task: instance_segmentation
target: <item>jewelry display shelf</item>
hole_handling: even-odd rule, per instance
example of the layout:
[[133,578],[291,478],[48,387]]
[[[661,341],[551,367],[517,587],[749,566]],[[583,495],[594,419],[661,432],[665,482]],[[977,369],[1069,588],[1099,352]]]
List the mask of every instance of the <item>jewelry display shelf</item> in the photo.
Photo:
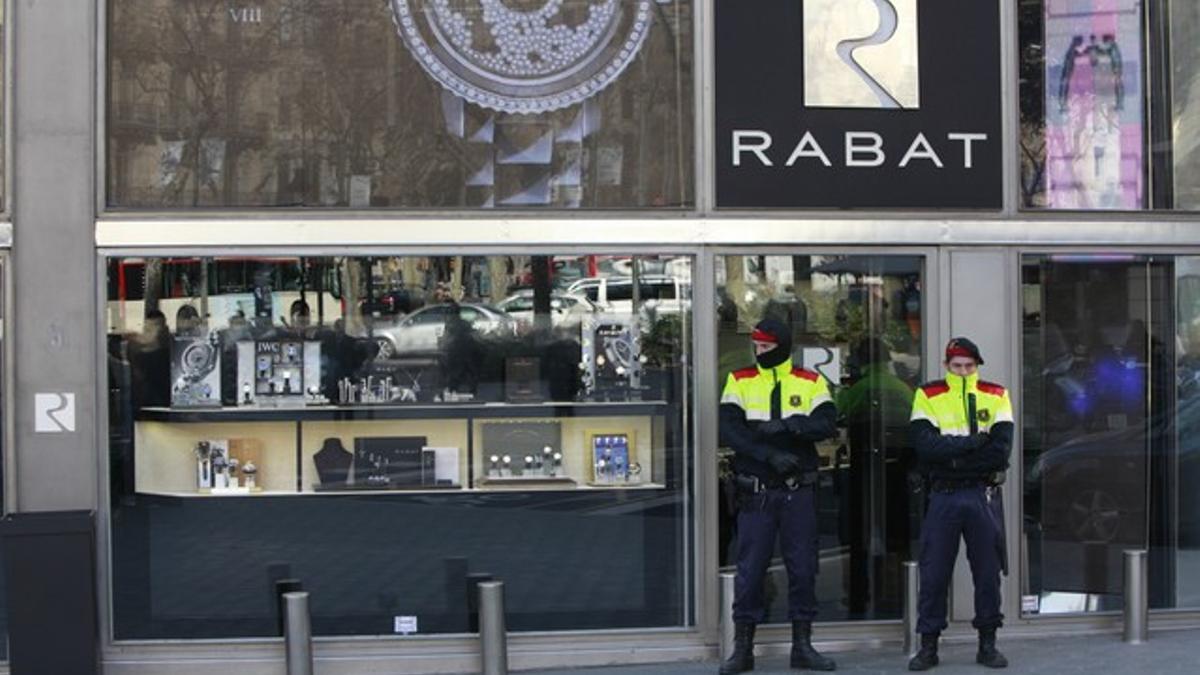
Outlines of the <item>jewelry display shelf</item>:
[[[511,403],[458,402],[433,404],[280,406],[252,406],[217,408],[144,408],[136,414],[137,492],[168,497],[201,498],[474,493],[522,490],[542,492],[653,490],[666,487],[654,479],[661,475],[661,448],[671,447],[673,405],[663,401],[583,401],[577,402]],[[453,485],[349,486],[342,489],[321,486],[312,471],[310,452],[326,436],[356,437],[403,436],[428,437],[430,447],[459,447],[458,478]],[[230,437],[252,438],[262,447],[269,483],[260,476],[260,489],[250,494],[212,494],[187,489],[187,465],[195,466],[185,450],[199,440]],[[560,426],[555,447],[568,457],[560,475],[498,476],[487,472],[489,433],[510,425],[526,429],[549,425]],[[641,459],[647,471],[638,481],[601,483],[591,480],[591,449],[585,446],[597,435],[624,433],[632,440],[645,433]]]
[[[396,496],[409,495],[419,496],[455,494],[492,494],[515,491],[512,486],[498,487],[452,488],[423,488],[380,490],[376,489],[355,489],[307,491],[303,492],[273,490],[253,492],[248,494],[228,494],[216,495],[202,492],[139,490],[138,494],[175,498],[190,499],[270,498],[379,496],[384,495]],[[568,486],[554,485],[529,486],[518,491],[524,492],[556,492],[569,493],[625,491],[651,491],[662,490],[667,487],[660,483],[639,483],[635,484],[592,485],[582,484]]]
[[444,419],[467,420],[478,418],[537,417],[557,418],[649,415],[664,414],[669,404],[664,401],[636,401],[632,402],[584,401],[583,402],[509,403],[461,403],[378,405],[269,407],[255,406],[212,408],[181,408],[151,407],[143,408],[136,416],[137,421],[177,422],[183,423],[210,422],[346,421],[420,419]]

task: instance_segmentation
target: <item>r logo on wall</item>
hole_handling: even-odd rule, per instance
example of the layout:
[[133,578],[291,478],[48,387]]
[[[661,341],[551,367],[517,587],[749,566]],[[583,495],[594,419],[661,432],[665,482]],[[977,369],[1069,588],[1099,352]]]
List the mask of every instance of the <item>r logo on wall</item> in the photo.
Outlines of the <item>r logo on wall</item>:
[[35,433],[54,433],[75,432],[76,428],[75,403],[75,394],[68,392],[53,392],[49,393],[35,393]]
[[873,4],[838,0],[805,0],[803,4],[804,48],[804,102],[810,107],[894,108],[915,109],[919,107],[917,0],[873,0]]
[[833,0],[716,0],[715,33],[716,57],[717,207],[752,208],[943,208],[996,209],[1002,205],[1000,22],[998,0]]

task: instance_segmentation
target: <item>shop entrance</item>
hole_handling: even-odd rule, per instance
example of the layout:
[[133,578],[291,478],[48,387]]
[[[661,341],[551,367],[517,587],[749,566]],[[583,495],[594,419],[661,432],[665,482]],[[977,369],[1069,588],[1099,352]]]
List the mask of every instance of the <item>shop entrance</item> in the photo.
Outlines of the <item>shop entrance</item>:
[[[915,556],[921,511],[907,484],[913,464],[907,429],[914,388],[927,378],[925,345],[930,302],[926,292],[929,252],[915,251],[892,255],[793,252],[719,255],[715,260],[717,301],[719,382],[724,384],[732,371],[755,365],[749,332],[764,317],[776,318],[791,329],[793,364],[818,372],[826,381],[838,409],[837,435],[816,445],[820,460],[817,500],[819,574],[817,578],[818,620],[899,620],[902,612],[902,562]],[[776,550],[767,583],[767,622],[787,621],[787,574]],[[723,571],[735,569],[738,535],[732,503],[725,500],[720,508],[719,563]],[[730,475],[732,450],[720,450],[720,476]]]

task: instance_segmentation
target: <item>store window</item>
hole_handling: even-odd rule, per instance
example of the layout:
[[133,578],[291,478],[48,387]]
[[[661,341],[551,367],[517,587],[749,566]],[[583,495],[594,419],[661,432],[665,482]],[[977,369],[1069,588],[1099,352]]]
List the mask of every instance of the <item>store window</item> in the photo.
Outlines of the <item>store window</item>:
[[1020,4],[1021,76],[1021,132],[1020,136],[1022,204],[1027,207],[1058,209],[1108,209],[1131,210],[1147,208],[1146,97],[1145,4],[1140,0],[1022,0]]
[[[114,635],[121,640],[271,636],[277,634],[274,583],[297,578],[311,594],[314,633],[320,635],[441,634],[475,631],[473,584],[484,578],[505,582],[508,628],[516,632],[690,625],[690,434],[691,258],[670,256],[492,256],[411,257],[121,257],[106,261]],[[605,295],[620,285],[635,289],[630,298]],[[648,291],[668,285],[670,295]]]
[[1122,607],[1122,551],[1147,548],[1150,558],[1151,608],[1200,608],[1200,586],[1195,581],[1200,552],[1200,502],[1191,488],[1200,477],[1196,363],[1200,345],[1200,263],[1193,257],[1114,255],[1028,255],[1023,262],[1023,362],[1024,532],[1028,566],[1024,605],[1044,614],[1118,610]]
[[[751,328],[764,317],[776,318],[792,328],[793,364],[817,371],[827,382],[838,411],[838,435],[817,445],[820,462],[817,491],[819,566],[816,591],[820,620],[900,619],[902,612],[902,562],[915,557],[923,504],[910,491],[909,474],[916,468],[907,434],[914,390],[923,380],[922,344],[924,333],[923,257],[906,255],[729,255],[717,257],[719,381],[724,383],[730,372],[755,364],[750,337]],[[787,578],[777,553],[771,567],[774,582],[768,584],[767,621],[784,622],[787,618]],[[731,570],[736,564],[736,531],[734,515],[726,502],[720,514],[720,564]],[[725,478],[732,471],[730,450],[720,451],[720,474]]]
[[1020,117],[1021,205],[1030,208],[1084,210],[1199,209],[1200,205],[1200,153],[1195,142],[1195,99],[1200,93],[1200,60],[1194,47],[1200,24],[1200,12],[1195,3],[1134,0],[1020,0]]
[[113,208],[259,207],[434,208],[683,208],[693,204],[692,3],[676,0],[625,0],[499,3],[417,0],[348,3],[337,0],[266,0],[256,2],[134,0],[108,3],[107,202]]

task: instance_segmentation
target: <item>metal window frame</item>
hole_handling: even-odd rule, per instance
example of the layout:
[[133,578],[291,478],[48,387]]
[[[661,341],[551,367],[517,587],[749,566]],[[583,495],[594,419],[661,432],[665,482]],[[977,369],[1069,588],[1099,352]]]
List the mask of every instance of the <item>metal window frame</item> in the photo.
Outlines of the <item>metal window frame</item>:
[[3,400],[2,415],[3,427],[0,431],[3,438],[3,452],[0,458],[4,470],[3,489],[3,498],[0,502],[0,514],[5,514],[15,511],[17,507],[17,465],[16,454],[13,450],[15,437],[12,420],[15,410],[14,400],[15,378],[10,366],[13,362],[14,352],[12,325],[13,292],[11,255],[7,249],[0,249],[0,339],[0,394]]
[[13,194],[14,141],[15,137],[13,129],[13,52],[12,14],[14,5],[13,0],[3,0],[3,68],[0,77],[3,77],[2,87],[3,103],[3,124],[0,131],[3,135],[3,144],[4,150],[0,159],[4,163],[3,180],[0,184],[3,190],[2,201],[0,205],[0,229],[0,246],[11,246],[12,242],[11,221],[12,215],[11,199]]

